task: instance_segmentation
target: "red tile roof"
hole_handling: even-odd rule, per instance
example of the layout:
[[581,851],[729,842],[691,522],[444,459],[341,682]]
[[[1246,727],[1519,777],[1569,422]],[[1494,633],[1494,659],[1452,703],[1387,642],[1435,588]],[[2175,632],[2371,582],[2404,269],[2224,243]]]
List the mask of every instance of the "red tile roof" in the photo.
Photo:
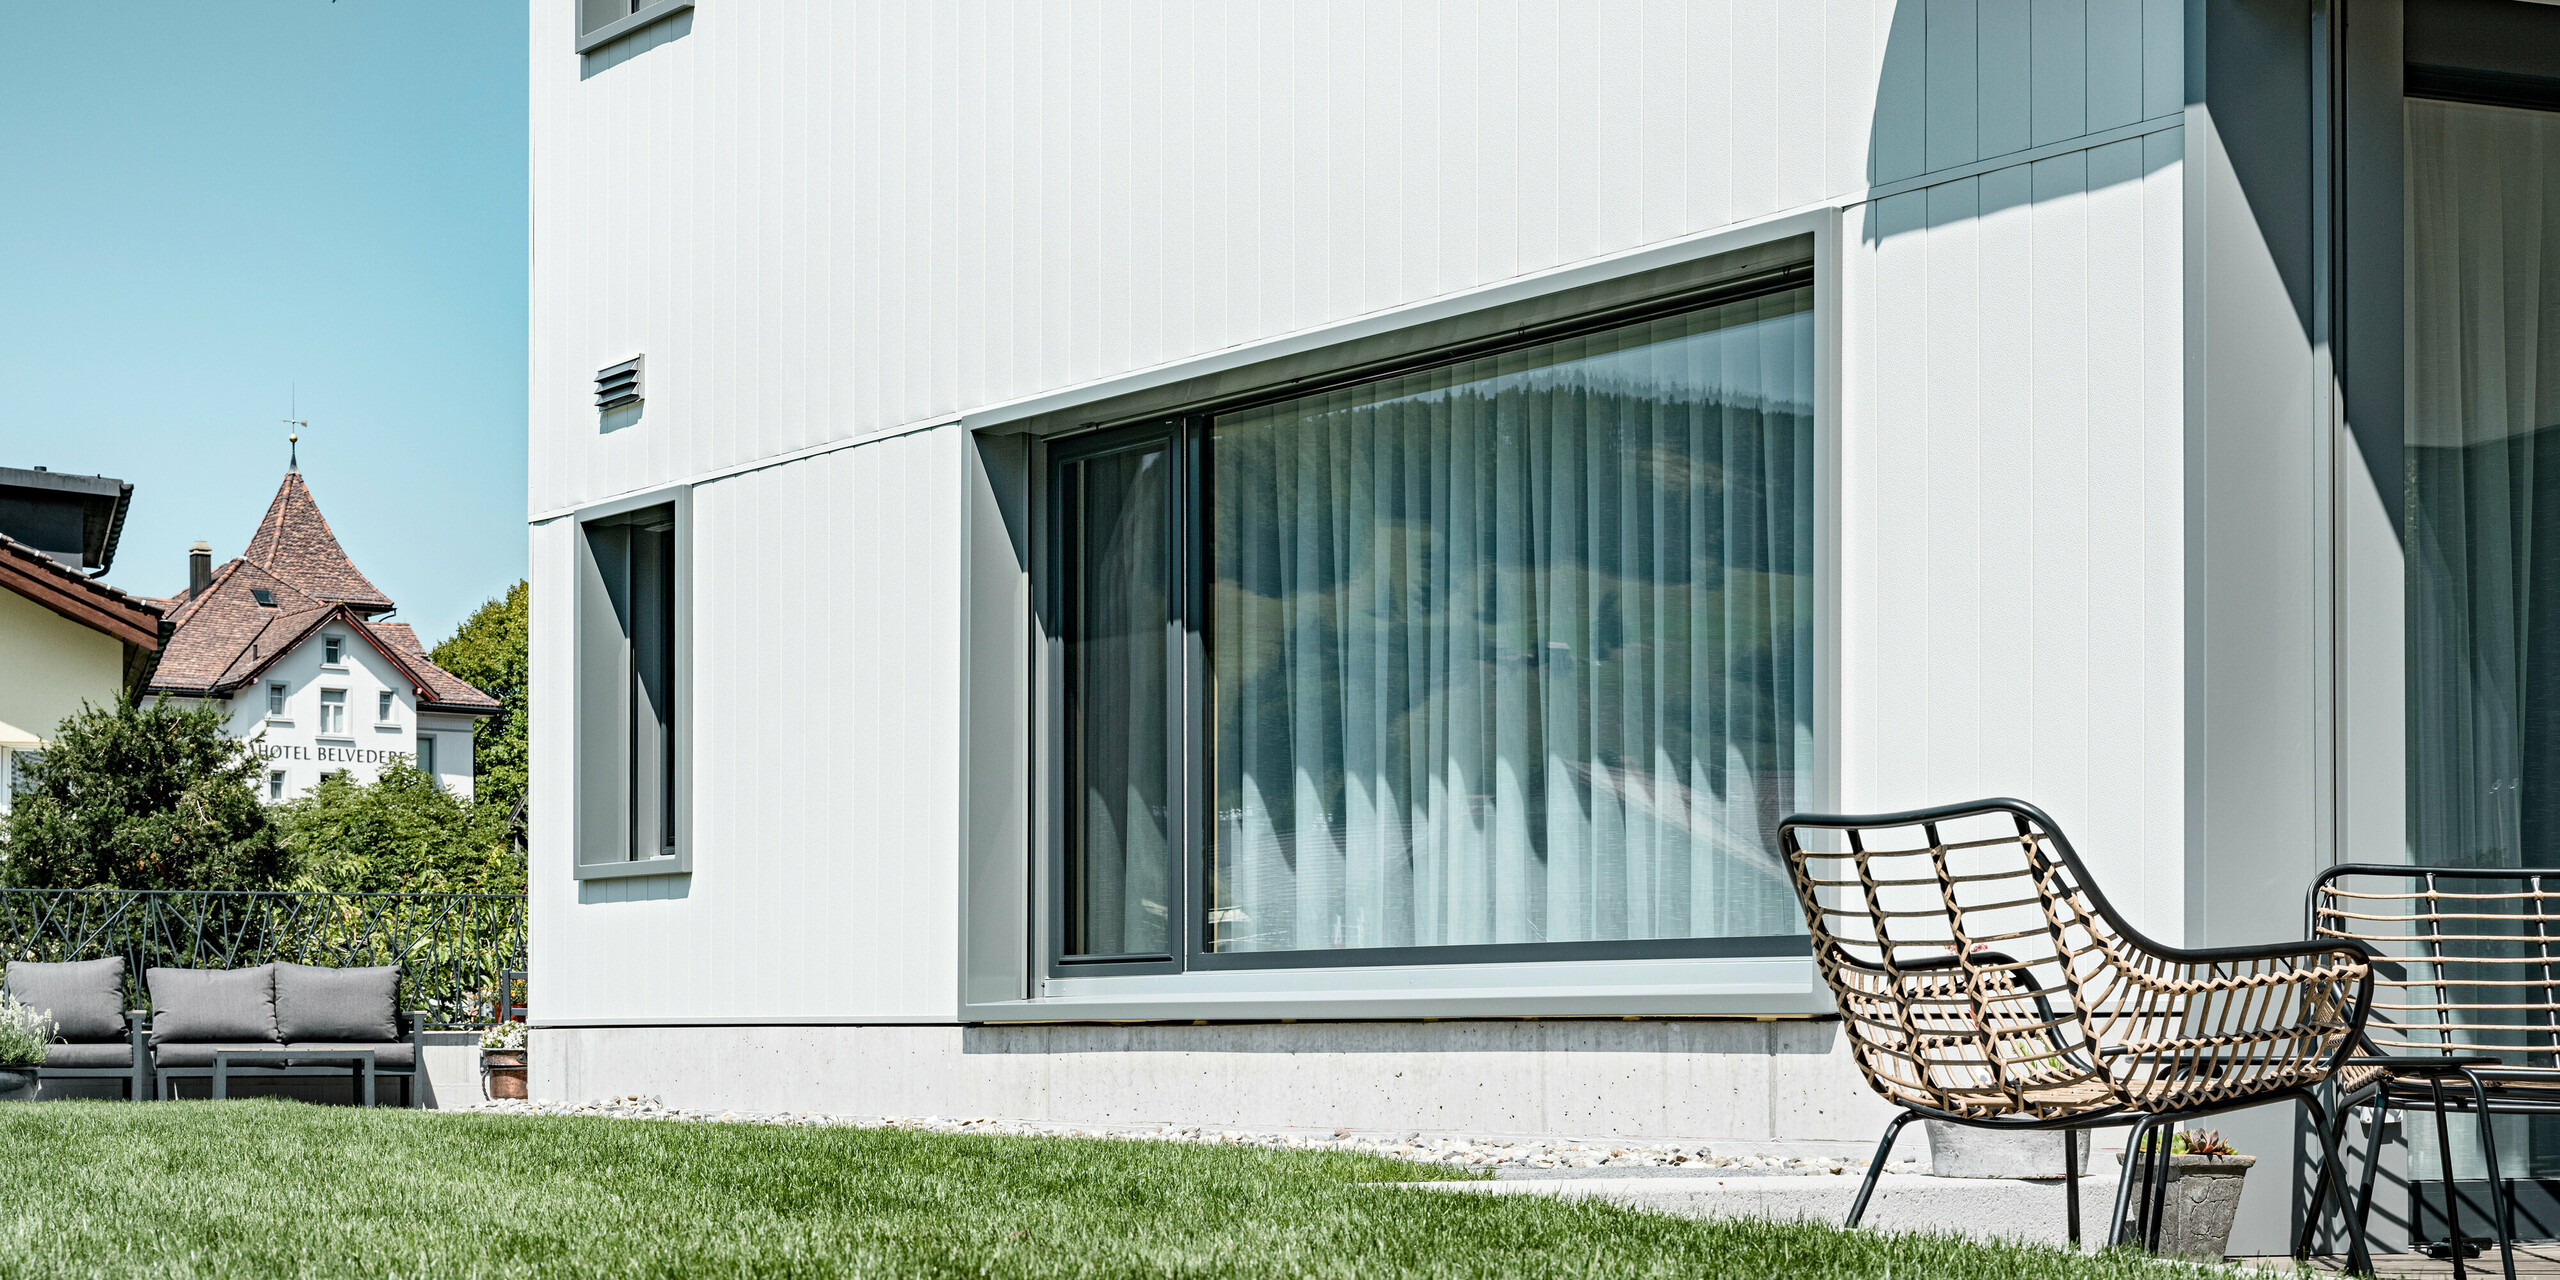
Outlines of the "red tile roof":
[[[173,629],[149,689],[157,693],[222,697],[258,679],[272,664],[310,639],[323,625],[338,621],[391,661],[411,682],[422,708],[488,715],[500,709],[497,700],[433,664],[406,623],[370,622],[366,616],[392,606],[346,559],[297,473],[289,473],[251,546],[251,552],[217,568],[203,593],[183,592],[169,603]],[[343,591],[360,587],[367,599],[325,594],[311,584]],[[258,603],[257,592],[266,591],[271,603]]]
[[98,582],[67,567],[43,552],[0,534],[0,588],[8,589],[64,618],[147,651],[161,647],[162,610],[155,603]]
[[242,558],[319,600],[350,605],[361,614],[389,612],[395,604],[356,569],[340,546],[299,471],[288,471]]

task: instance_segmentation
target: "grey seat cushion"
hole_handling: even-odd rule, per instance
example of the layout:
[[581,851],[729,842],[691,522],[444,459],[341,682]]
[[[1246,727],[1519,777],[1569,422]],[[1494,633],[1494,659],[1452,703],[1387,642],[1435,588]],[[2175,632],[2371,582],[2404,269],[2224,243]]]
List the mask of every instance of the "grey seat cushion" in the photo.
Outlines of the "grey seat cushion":
[[276,1033],[287,1042],[380,1043],[401,1039],[395,1015],[399,971],[397,967],[332,968],[280,963],[275,966]]
[[[375,1064],[378,1070],[409,1071],[415,1064],[415,1047],[406,1040],[387,1043],[334,1043],[308,1042],[288,1044],[289,1049],[321,1050],[332,1049],[368,1049],[373,1051]],[[305,1065],[344,1065],[315,1060]]]
[[121,956],[89,961],[64,963],[9,962],[4,979],[8,993],[23,1004],[47,1012],[56,1025],[56,1035],[68,1040],[105,1040],[125,1034],[122,993],[126,965]]
[[163,1068],[192,1068],[213,1066],[215,1052],[227,1049],[273,1051],[282,1047],[277,1042],[172,1042],[155,1044],[152,1051],[155,1064]]
[[233,970],[148,969],[146,977],[153,1001],[152,1039],[154,1043],[281,1042],[276,1025],[273,964]]
[[130,1069],[134,1060],[134,1047],[128,1040],[110,1043],[57,1043],[50,1046],[43,1067],[47,1069],[73,1068],[78,1069],[107,1068]]

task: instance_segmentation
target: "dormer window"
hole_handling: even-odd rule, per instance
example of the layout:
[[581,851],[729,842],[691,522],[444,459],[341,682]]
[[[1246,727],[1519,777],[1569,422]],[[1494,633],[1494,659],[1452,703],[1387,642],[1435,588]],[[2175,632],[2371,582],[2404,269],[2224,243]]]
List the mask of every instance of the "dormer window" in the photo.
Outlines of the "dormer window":
[[272,590],[264,588],[252,588],[251,594],[257,605],[269,608],[275,607],[274,595]]
[[323,665],[335,667],[343,664],[343,638],[338,636],[326,636],[323,641]]

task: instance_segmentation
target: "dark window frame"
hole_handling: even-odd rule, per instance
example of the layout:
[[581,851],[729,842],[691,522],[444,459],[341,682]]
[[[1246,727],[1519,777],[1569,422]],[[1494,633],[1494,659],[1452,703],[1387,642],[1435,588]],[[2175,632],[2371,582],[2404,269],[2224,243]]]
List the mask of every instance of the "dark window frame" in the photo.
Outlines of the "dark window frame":
[[695,7],[695,0],[571,0],[575,7],[577,35],[574,51],[582,55],[591,53],[605,45]]
[[1062,647],[1072,596],[1067,563],[1071,541],[1065,469],[1080,461],[1170,438],[1179,459],[1171,526],[1179,531],[1177,716],[1181,727],[1168,752],[1173,780],[1167,793],[1181,810],[1171,883],[1178,886],[1174,955],[1069,955],[1066,949],[1073,852],[1071,777],[1073,677],[1062,657],[1050,665],[1052,680],[1037,720],[1047,752],[1044,847],[1038,860],[1043,898],[1035,907],[1046,933],[1044,973],[1051,979],[1214,972],[1677,959],[1787,958],[1810,955],[1810,939],[1801,934],[1218,953],[1206,949],[1205,926],[1209,757],[1206,739],[1209,616],[1205,518],[1213,508],[1206,443],[1214,417],[1339,389],[1797,289],[1813,289],[1820,308],[1814,261],[1808,260],[1636,302],[1220,397],[1177,412],[1154,414],[1048,438],[1034,467],[1042,497],[1039,601],[1059,628],[1050,639]]
[[[579,514],[574,528],[573,771],[578,799],[573,815],[573,875],[580,879],[689,873],[693,867],[690,643],[690,506],[687,493],[678,490]],[[636,530],[648,533],[662,555],[647,576],[660,611],[644,620],[634,585],[640,556],[632,553]],[[643,691],[650,683],[652,649],[661,655],[656,664],[657,751],[642,751]]]

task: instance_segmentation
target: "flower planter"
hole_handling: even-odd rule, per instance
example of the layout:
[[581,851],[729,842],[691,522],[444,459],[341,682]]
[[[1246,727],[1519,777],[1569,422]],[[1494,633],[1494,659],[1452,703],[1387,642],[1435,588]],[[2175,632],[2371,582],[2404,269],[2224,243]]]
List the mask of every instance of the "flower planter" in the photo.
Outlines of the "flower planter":
[[[2255,1156],[2237,1155],[2219,1156],[2175,1155],[2170,1158],[2169,1182],[2164,1196],[2159,1250],[2162,1255],[2216,1263],[2225,1257],[2246,1174],[2255,1162]],[[2138,1196],[2147,1189],[2136,1185],[2133,1192]]]
[[0,1067],[0,1102],[33,1100],[38,1088],[38,1077],[34,1068]]
[[[1940,1177],[1996,1179],[2063,1179],[2063,1135],[2056,1131],[1999,1130],[1926,1119],[1924,1124],[1930,1146],[1932,1175]],[[2078,1169],[2085,1174],[2089,1170],[2090,1140],[2087,1130],[2076,1131]]]
[[523,1050],[484,1050],[481,1055],[484,1095],[493,1100],[527,1098],[527,1052]]

